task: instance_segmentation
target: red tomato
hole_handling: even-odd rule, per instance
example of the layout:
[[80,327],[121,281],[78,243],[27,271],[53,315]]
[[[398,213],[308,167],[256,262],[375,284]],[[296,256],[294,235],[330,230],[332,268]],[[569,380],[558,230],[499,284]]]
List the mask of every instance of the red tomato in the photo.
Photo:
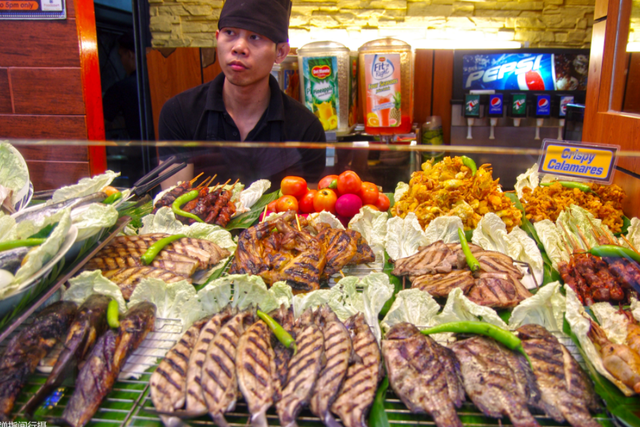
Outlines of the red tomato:
[[281,190],[283,195],[290,195],[296,197],[302,197],[308,192],[306,180],[302,178],[298,177],[290,176],[286,176],[281,182]]
[[278,200],[277,198],[276,200],[275,200],[267,205],[267,210],[273,212],[277,212],[277,208],[276,207]]
[[367,204],[363,206],[363,208],[366,207],[372,208],[371,209],[376,211],[380,211],[380,209],[374,204]]
[[363,204],[374,204],[378,201],[379,191],[376,185],[370,182],[362,182],[361,189],[358,195],[362,200]]
[[333,190],[325,188],[318,191],[315,195],[313,201],[313,205],[316,212],[326,211],[336,214],[335,205],[337,200],[337,196]]
[[338,175],[327,175],[319,181],[318,185],[318,189],[329,188],[333,189],[337,189],[337,185]]
[[276,208],[277,212],[284,212],[290,210],[294,210],[292,211],[298,212],[298,200],[294,196],[290,195],[284,195],[277,200]]
[[379,195],[376,205],[380,211],[385,212],[390,208],[390,201],[388,197],[382,193],[379,193]]
[[316,211],[313,204],[314,196],[319,192],[315,190],[309,190],[304,196],[299,199],[299,208],[302,213],[311,213]]
[[352,171],[345,171],[338,177],[337,184],[338,192],[341,194],[356,194],[361,191],[362,182],[358,175]]

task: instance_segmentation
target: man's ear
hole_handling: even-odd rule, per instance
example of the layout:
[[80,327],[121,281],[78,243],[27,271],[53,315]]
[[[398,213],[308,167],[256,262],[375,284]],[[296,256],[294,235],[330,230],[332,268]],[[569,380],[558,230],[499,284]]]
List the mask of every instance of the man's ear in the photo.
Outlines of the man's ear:
[[282,62],[286,58],[290,51],[290,46],[288,42],[284,42],[282,43],[278,43],[276,46],[276,56],[275,63],[278,64]]

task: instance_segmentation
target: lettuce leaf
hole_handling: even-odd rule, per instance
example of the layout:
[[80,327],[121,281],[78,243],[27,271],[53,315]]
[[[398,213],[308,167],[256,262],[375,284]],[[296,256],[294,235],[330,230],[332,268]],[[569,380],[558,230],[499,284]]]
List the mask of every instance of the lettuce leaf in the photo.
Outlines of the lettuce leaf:
[[414,212],[409,212],[405,218],[398,217],[394,217],[388,220],[387,224],[386,245],[386,251],[391,259],[396,260],[410,256],[418,252],[418,247],[427,245],[427,239]]
[[394,192],[394,200],[399,201],[402,197],[404,194],[408,192],[410,188],[409,184],[399,181],[396,186],[396,188]]
[[381,323],[383,329],[388,330],[395,325],[399,323],[406,322],[416,325],[418,328],[423,329],[434,325],[436,315],[441,308],[429,293],[416,289],[407,289],[397,293],[394,302]]
[[254,204],[255,204],[271,185],[270,181],[265,179],[261,179],[254,182],[246,189],[238,193],[238,200],[236,212],[241,213],[249,211]]
[[217,280],[230,280],[233,285],[233,306],[243,310],[252,306],[259,307],[262,311],[267,312],[277,309],[280,305],[273,292],[270,292],[261,276],[241,274],[243,275],[230,275]]
[[508,330],[507,325],[499,316],[493,308],[482,306],[471,301],[465,296],[459,287],[450,292],[445,305],[441,313],[436,316],[436,325],[444,323],[462,321],[480,321],[492,324]]
[[82,241],[98,233],[101,229],[113,226],[116,222],[119,215],[117,209],[112,205],[108,205],[101,203],[94,203],[89,205],[84,209],[74,211],[73,218],[73,225],[75,225],[78,230],[78,235],[75,241]]
[[29,181],[29,171],[26,163],[20,152],[12,145],[8,142],[0,142],[0,185],[9,189],[12,191],[11,204],[13,206],[22,198],[20,191],[26,186]]
[[523,188],[527,187],[533,190],[539,186],[539,182],[538,163],[534,163],[531,168],[527,169],[525,173],[518,175],[514,188],[516,192],[519,199],[522,199],[523,195]]
[[323,211],[318,213],[312,213],[308,215],[307,219],[311,225],[315,226],[320,223],[325,223],[331,226],[331,228],[336,229],[344,230],[345,229],[343,225],[338,218],[331,213],[326,211]]
[[[381,271],[385,262],[384,253],[384,249],[387,230],[388,213],[376,211],[368,207],[364,207],[351,220],[348,225],[348,228],[359,232],[371,248],[375,255],[375,260],[373,264],[375,269]],[[349,268],[350,272],[359,270],[357,265]]]
[[455,243],[459,242],[458,233],[458,229],[460,228],[464,229],[462,221],[459,216],[442,216],[437,218],[436,218],[430,222],[425,231],[426,245],[429,245],[439,240],[443,240],[446,243]]
[[547,219],[533,223],[534,227],[545,249],[545,251],[552,263],[553,268],[557,270],[559,263],[570,261],[570,257],[563,242],[563,238],[557,227],[552,221]]
[[556,281],[541,287],[535,295],[523,301],[513,309],[509,321],[509,328],[514,330],[525,324],[538,324],[553,332],[559,332],[564,334],[563,327],[564,312],[566,311],[566,299],[561,292],[561,284]]
[[[630,220],[630,224],[628,228],[627,238],[633,245],[636,249],[640,249],[640,220],[636,217],[634,217]],[[1,236],[0,239],[1,241]]]
[[0,242],[14,240],[18,239],[16,224],[15,220],[9,215],[5,215],[4,213],[0,212]]
[[232,293],[230,280],[222,280],[226,278],[220,278],[222,279],[215,280],[203,287],[197,294],[198,300],[200,304],[200,318],[218,313],[226,306],[230,303]]
[[609,340],[616,344],[625,344],[627,335],[627,326],[628,320],[624,314],[620,313],[618,309],[613,307],[610,303],[607,302],[593,303],[590,308],[602,328],[606,333]]
[[103,277],[102,272],[98,270],[92,271],[84,271],[79,275],[69,280],[70,287],[63,293],[62,300],[76,302],[79,306],[85,302],[88,297],[95,293],[106,295],[111,297],[117,301],[120,313],[126,312],[126,303],[119,287],[107,278]]
[[273,283],[269,290],[273,295],[278,305],[279,306],[283,305],[287,308],[289,308],[291,304],[293,297],[292,288],[283,281],[279,281],[274,283]]
[[58,203],[73,198],[86,196],[100,191],[111,183],[116,178],[121,174],[108,170],[104,174],[98,175],[92,178],[83,178],[76,184],[63,187],[55,191],[51,199],[51,203]]
[[[588,242],[590,247],[597,246],[598,244],[592,231],[594,227],[602,228],[606,227],[601,221],[588,211],[576,205],[572,205],[568,208],[561,212],[556,221],[556,224],[560,233],[567,237],[565,231],[571,234],[571,239],[566,239],[570,242],[573,241],[578,243],[583,250],[587,249],[582,239],[585,238]],[[577,230],[581,230],[582,234]]]

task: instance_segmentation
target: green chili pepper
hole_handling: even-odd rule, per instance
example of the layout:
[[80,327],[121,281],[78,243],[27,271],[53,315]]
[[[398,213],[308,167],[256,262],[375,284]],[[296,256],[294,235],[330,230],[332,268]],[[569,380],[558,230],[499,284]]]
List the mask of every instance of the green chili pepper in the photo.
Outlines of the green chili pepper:
[[297,347],[294,338],[278,323],[269,315],[257,309],[257,314],[260,319],[263,320],[272,331],[276,337],[285,347],[289,348],[293,348],[294,356],[297,352]]
[[122,196],[123,196],[121,192],[117,192],[112,194],[105,199],[104,199],[102,203],[105,204],[112,204],[116,201],[122,198]]
[[175,235],[169,236],[159,240],[150,246],[146,251],[141,257],[141,259],[146,265],[150,265],[158,254],[164,247],[173,242],[182,238],[187,237],[183,234],[177,234]]
[[590,186],[586,184],[576,182],[564,181],[554,181],[552,182],[540,183],[540,186],[547,187],[548,187],[554,183],[560,183],[562,187],[569,188],[576,188],[583,192],[589,192],[594,193]]
[[0,244],[0,252],[13,249],[20,247],[25,247],[36,246],[40,245],[45,242],[46,238],[28,238],[28,239],[8,241],[2,242]]
[[193,219],[199,222],[205,222],[196,215],[182,210],[181,207],[188,202],[193,200],[198,197],[199,191],[197,190],[193,190],[176,198],[172,205],[172,210],[174,214]]
[[108,304],[107,313],[107,322],[110,328],[117,328],[120,326],[119,317],[119,306],[118,302],[113,298]]
[[620,257],[632,260],[636,262],[640,263],[640,256],[634,251],[628,248],[623,247],[614,245],[600,245],[602,246],[597,246],[590,249],[589,252],[593,255],[601,257]]
[[533,370],[531,362],[523,347],[521,340],[513,333],[491,324],[483,322],[473,321],[461,321],[446,323],[421,331],[425,335],[448,332],[459,333],[470,333],[484,335],[492,338],[502,344],[509,349],[517,351],[525,356]]
[[477,271],[480,267],[479,263],[472,253],[469,247],[463,230],[458,227],[458,234],[463,252],[466,258],[467,263],[472,272]]
[[476,176],[475,175],[477,171],[477,167],[476,164],[474,160],[466,156],[461,156],[461,158],[463,165],[467,166],[472,172],[472,176]]

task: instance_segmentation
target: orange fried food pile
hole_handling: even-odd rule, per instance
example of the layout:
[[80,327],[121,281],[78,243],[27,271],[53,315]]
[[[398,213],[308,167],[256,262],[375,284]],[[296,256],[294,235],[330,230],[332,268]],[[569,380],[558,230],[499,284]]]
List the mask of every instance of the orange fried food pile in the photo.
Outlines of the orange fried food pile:
[[573,204],[581,207],[589,211],[597,218],[602,220],[614,234],[620,232],[623,224],[623,218],[622,203],[626,196],[623,190],[615,184],[608,186],[596,184],[588,184],[595,193],[584,192],[578,189],[566,188],[557,182],[547,187],[537,187],[534,191],[527,187],[523,188],[523,196],[521,201],[525,209],[526,217],[533,222],[549,219],[555,222],[562,211]]
[[445,157],[442,161],[434,164],[432,160],[422,164],[422,171],[414,172],[410,181],[410,188],[395,204],[392,210],[393,215],[404,218],[410,211],[415,213],[424,230],[433,219],[442,216],[457,216],[461,218],[466,230],[475,229],[482,216],[489,212],[494,212],[504,221],[509,231],[514,227],[521,224],[521,213],[514,205],[500,190],[499,179],[492,180],[492,167],[486,164],[479,167],[476,174],[472,176],[471,170],[461,162],[460,157]]

